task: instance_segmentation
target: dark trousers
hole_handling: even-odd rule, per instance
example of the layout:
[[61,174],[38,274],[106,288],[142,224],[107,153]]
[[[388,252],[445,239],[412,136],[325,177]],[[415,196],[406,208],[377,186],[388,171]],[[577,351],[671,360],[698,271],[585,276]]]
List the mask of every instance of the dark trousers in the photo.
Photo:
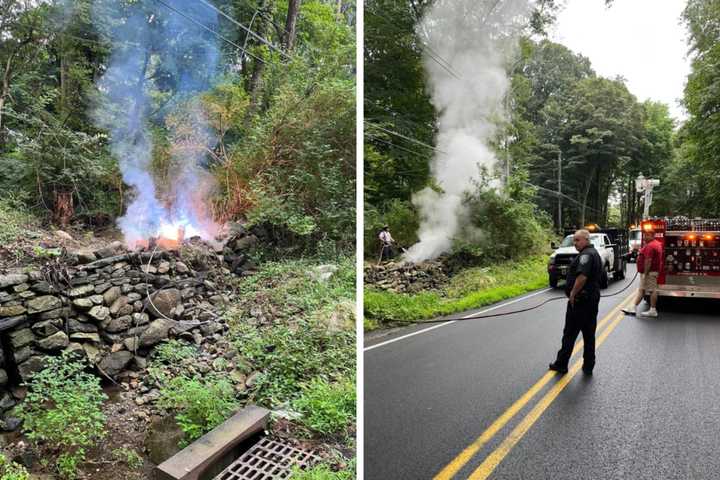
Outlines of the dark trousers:
[[557,366],[567,367],[572,354],[575,342],[579,333],[582,332],[584,343],[584,361],[583,368],[592,370],[595,364],[595,335],[597,324],[597,319],[599,300],[599,295],[595,295],[596,298],[590,298],[576,299],[574,308],[568,301],[567,307],[561,348],[558,352],[556,362]]
[[393,245],[383,245],[381,255],[381,260],[388,260],[394,257],[394,250],[392,246]]

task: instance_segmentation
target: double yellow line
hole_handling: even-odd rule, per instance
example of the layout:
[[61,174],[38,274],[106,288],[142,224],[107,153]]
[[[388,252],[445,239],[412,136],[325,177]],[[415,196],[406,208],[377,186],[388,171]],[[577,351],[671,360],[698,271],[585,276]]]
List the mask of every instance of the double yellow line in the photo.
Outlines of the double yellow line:
[[[578,372],[582,365],[582,359],[578,359],[572,366],[567,373],[559,379],[503,441],[482,463],[468,478],[474,480],[483,480],[487,478],[542,414]],[[476,440],[467,447],[435,476],[433,480],[450,480],[481,449],[521,410],[530,402],[535,395],[545,387],[550,380],[556,377],[556,373],[549,371],[517,400],[480,435]],[[606,338],[624,317],[620,312],[635,296],[634,292],[608,313],[597,325],[598,332],[610,321],[610,325],[597,337],[596,347],[603,343]],[[575,346],[572,353],[573,356],[583,348],[584,343],[581,339]]]

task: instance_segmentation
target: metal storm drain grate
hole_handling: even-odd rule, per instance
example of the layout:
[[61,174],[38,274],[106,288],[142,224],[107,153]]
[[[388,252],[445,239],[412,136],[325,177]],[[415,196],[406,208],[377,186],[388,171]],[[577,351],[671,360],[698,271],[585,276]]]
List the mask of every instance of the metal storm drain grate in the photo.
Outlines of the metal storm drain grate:
[[295,447],[283,442],[264,437],[218,475],[213,480],[255,480],[286,479],[290,474],[293,466],[304,467],[311,466],[321,459],[312,453]]

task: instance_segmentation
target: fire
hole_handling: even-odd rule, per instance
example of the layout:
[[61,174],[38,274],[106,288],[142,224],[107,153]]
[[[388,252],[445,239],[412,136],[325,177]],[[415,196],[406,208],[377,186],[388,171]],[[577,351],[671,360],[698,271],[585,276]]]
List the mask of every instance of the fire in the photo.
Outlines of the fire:
[[188,225],[177,223],[165,223],[164,221],[158,230],[158,234],[147,239],[136,240],[135,249],[152,249],[156,247],[167,250],[177,250],[184,241],[186,237],[190,237],[200,235],[200,231],[188,224]]

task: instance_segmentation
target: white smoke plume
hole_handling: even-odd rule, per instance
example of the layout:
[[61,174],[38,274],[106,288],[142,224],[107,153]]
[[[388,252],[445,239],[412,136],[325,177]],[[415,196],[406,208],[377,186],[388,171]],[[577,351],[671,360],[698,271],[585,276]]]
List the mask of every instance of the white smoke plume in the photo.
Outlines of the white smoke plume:
[[503,103],[509,87],[509,81],[506,71],[508,61],[517,47],[519,34],[531,8],[528,0],[437,0],[420,23],[418,34],[426,42],[424,65],[428,75],[431,100],[438,113],[437,149],[431,162],[431,173],[438,190],[427,187],[413,196],[413,202],[419,209],[421,220],[418,236],[420,240],[407,251],[405,259],[415,262],[430,259],[450,250],[453,238],[458,232],[467,212],[463,203],[464,195],[476,184],[482,166],[492,171],[497,159],[489,145],[496,132],[497,124],[505,115]]

